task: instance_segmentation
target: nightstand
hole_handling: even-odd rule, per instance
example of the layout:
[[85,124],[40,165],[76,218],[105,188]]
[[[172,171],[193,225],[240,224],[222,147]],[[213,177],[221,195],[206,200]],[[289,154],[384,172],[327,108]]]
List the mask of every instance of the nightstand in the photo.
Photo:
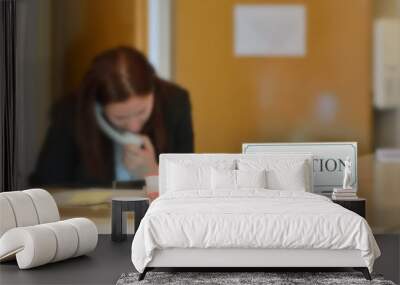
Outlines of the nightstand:
[[149,206],[149,199],[142,197],[113,197],[112,200],[112,232],[111,237],[113,241],[122,241],[126,240],[127,236],[126,231],[127,225],[127,221],[125,213],[130,211],[134,212],[135,216],[135,232],[136,232],[142,219],[144,216]]
[[365,218],[366,208],[366,199],[362,198],[357,198],[359,199],[351,200],[342,200],[332,199],[333,202],[338,204],[347,209],[356,213],[364,218]]

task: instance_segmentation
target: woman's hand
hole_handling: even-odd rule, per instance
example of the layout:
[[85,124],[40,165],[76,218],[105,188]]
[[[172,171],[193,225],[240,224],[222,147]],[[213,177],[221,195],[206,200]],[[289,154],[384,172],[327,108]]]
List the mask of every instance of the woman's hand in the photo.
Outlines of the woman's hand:
[[123,162],[128,171],[142,178],[149,175],[158,175],[158,165],[156,161],[154,148],[150,140],[147,136],[141,136],[143,143],[143,147],[138,146],[133,144],[125,145],[124,148],[123,158]]

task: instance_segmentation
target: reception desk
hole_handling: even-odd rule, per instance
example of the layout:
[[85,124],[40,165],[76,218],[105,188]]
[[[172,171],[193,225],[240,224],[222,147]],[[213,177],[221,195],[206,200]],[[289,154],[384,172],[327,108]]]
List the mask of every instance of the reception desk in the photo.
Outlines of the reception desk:
[[[79,189],[57,188],[46,189],[53,195],[59,208],[60,216],[64,219],[75,217],[86,217],[94,221],[100,234],[111,234],[111,201],[113,197],[147,197],[147,192],[141,189],[119,190],[108,188],[86,188]],[[128,224],[127,231],[128,234],[134,232],[134,213],[127,213]]]
[[[400,233],[400,163],[378,162],[373,155],[359,156],[358,165],[358,175],[359,183],[358,196],[366,198],[366,218],[375,234],[391,234]],[[80,189],[76,189],[54,188],[55,189],[48,189],[53,195],[59,207],[62,219],[77,217],[87,217],[93,220],[98,227],[99,233],[104,234],[111,234],[111,201],[112,197],[128,196],[142,197],[146,197],[146,191],[141,189],[125,190],[106,189],[102,188]],[[128,214],[127,218],[132,221],[129,225],[128,232],[133,234],[133,214]]]
[[375,234],[389,234],[400,233],[400,162],[386,162],[378,161],[374,155],[367,155],[359,158],[359,166],[358,171],[359,187],[358,194],[359,196],[367,199],[367,204],[366,208],[367,214],[367,219]]

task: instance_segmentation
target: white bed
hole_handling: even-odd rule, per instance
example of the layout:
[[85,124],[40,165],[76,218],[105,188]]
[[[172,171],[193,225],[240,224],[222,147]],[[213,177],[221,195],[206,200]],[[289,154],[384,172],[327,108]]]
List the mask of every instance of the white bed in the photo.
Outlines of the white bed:
[[[132,246],[132,261],[137,270],[142,273],[141,279],[149,269],[156,267],[338,267],[349,267],[360,268],[368,279],[374,261],[380,253],[367,222],[360,216],[339,206],[325,197],[312,193],[311,160],[310,154],[299,154],[289,157],[283,154],[266,155],[220,154],[167,154],[160,157],[160,197],[153,202],[141,223],[135,235]],[[261,160],[284,167],[275,167],[274,172],[285,171],[285,175],[277,176],[284,180],[282,185],[291,185],[296,188],[296,184],[290,184],[290,179],[296,180],[296,176],[289,176],[290,168],[300,160],[304,160],[304,182],[304,189],[269,190],[257,187],[227,188],[215,188],[215,183],[210,187],[201,183],[208,179],[201,170],[198,175],[193,177],[182,168],[181,177],[171,170],[171,165],[182,164],[185,168],[209,166],[229,171],[246,166],[245,172],[251,170],[252,162]],[[287,159],[293,159],[295,163],[287,163]],[[277,159],[286,163],[276,163]],[[239,183],[239,173],[235,181]]]

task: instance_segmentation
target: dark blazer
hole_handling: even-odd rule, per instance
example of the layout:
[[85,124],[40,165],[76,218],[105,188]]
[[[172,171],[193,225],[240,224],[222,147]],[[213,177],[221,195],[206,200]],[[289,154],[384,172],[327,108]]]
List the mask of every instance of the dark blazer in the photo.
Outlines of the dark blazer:
[[[60,101],[52,108],[51,117],[51,124],[49,128],[43,145],[37,161],[36,167],[30,178],[31,186],[41,187],[46,186],[110,186],[115,177],[114,168],[114,157],[113,145],[109,139],[108,147],[104,154],[109,162],[108,174],[101,178],[93,177],[83,163],[77,143],[76,136],[75,118],[77,109],[77,104],[75,96],[67,96]],[[159,80],[156,85],[155,91],[157,98],[161,98],[161,104],[166,132],[167,148],[167,153],[192,153],[194,150],[194,143],[191,112],[191,106],[188,92],[176,85],[168,82]]]

